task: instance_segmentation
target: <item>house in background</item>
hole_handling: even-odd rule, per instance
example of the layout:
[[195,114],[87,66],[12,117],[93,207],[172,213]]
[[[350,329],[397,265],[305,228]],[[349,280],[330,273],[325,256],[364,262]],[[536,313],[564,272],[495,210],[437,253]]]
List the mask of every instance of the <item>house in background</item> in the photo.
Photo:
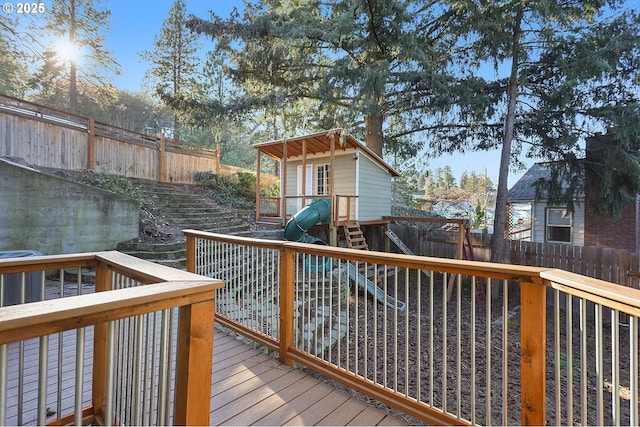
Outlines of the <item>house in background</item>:
[[565,206],[550,205],[545,199],[536,200],[536,190],[534,184],[538,179],[550,177],[550,169],[547,163],[536,163],[509,189],[507,197],[510,211],[517,209],[521,211],[530,209],[530,240],[536,242],[564,243],[582,246],[596,246],[627,250],[635,253],[640,251],[640,226],[640,205],[637,198],[635,203],[628,204],[623,208],[620,216],[614,220],[604,216],[596,217],[590,213],[587,204],[589,195],[587,186],[586,194],[577,194],[574,200],[574,213],[569,213]]
[[[357,140],[341,128],[319,133],[256,144],[257,156],[257,176],[256,217],[258,221],[270,220],[284,224],[292,216],[316,199],[328,199],[331,203],[329,216],[321,221],[332,229],[348,221],[357,221],[362,225],[383,224],[382,216],[390,216],[391,202],[391,183],[393,178],[399,176],[398,172],[372,151],[362,142]],[[261,163],[263,154],[280,162],[280,197],[265,197],[259,193],[261,178]]]

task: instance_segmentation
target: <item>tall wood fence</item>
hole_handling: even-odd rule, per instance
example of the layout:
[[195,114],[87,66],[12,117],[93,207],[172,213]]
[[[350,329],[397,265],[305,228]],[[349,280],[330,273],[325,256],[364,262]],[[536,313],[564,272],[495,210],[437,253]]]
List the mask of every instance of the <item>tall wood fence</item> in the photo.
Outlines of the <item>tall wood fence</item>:
[[89,169],[102,173],[110,173],[164,182],[195,184],[194,173],[202,171],[231,175],[236,172],[233,168],[221,167],[218,149],[194,145],[136,132],[96,121],[92,118],[72,114],[12,97],[0,95],[0,157],[20,159],[33,166],[75,170]]
[[[504,256],[505,262],[515,265],[555,268],[635,288],[640,288],[640,254],[612,248],[585,246],[578,246],[566,244],[508,240]],[[458,236],[457,230],[447,231],[441,229],[441,224],[430,225],[422,223],[416,224],[399,222],[391,224],[392,231],[410,248],[419,255],[456,259]],[[490,234],[482,233],[471,233],[474,260],[490,261]]]

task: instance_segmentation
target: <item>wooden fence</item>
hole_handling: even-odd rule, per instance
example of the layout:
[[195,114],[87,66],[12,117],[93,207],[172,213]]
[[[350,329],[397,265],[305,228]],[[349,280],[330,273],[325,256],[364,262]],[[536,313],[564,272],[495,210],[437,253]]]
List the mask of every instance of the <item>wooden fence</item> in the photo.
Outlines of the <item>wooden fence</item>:
[[132,131],[96,121],[92,118],[76,115],[0,94],[0,157],[20,159],[33,166],[74,170],[90,169],[102,173],[110,173],[164,182],[195,184],[194,173],[202,171],[225,174],[235,174],[235,168],[221,167],[218,149],[194,145]]
[[[573,245],[556,243],[543,243],[508,239],[505,251],[505,262],[514,265],[518,265],[561,269],[586,276],[640,289],[640,254],[612,248]],[[419,255],[447,258],[456,258],[458,237],[457,230],[447,231],[440,229],[441,224],[414,224],[403,222],[392,223],[391,229],[410,248]],[[490,261],[490,234],[482,233],[472,233],[473,253],[475,260]]]

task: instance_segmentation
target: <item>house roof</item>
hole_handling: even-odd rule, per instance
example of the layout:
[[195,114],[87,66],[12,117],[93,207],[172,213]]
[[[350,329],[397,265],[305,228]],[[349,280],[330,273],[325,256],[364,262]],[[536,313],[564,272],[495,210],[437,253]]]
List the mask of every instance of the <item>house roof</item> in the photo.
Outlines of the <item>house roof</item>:
[[[536,191],[535,182],[541,179],[550,179],[551,175],[550,163],[535,163],[508,191],[507,196],[507,200],[511,202],[518,201],[531,201],[536,199]],[[576,197],[583,197],[583,195],[581,194]]]
[[260,143],[253,145],[257,150],[268,155],[278,161],[282,161],[284,156],[284,148],[286,143],[286,152],[287,158],[299,156],[303,154],[303,145],[306,144],[306,154],[315,154],[330,153],[332,138],[335,142],[335,151],[345,151],[348,149],[358,149],[364,152],[377,163],[389,172],[390,176],[401,176],[398,172],[370,149],[366,146],[363,142],[359,141],[342,129],[333,129],[328,131],[296,137]]

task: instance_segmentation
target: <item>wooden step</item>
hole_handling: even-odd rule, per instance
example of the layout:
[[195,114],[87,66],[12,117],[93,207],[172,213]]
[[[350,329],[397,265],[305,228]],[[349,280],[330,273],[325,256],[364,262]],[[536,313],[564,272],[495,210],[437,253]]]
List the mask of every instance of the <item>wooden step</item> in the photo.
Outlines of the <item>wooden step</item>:
[[343,225],[343,229],[348,248],[363,250],[368,250],[368,246],[366,240],[360,227],[359,222],[355,221],[349,221]]

